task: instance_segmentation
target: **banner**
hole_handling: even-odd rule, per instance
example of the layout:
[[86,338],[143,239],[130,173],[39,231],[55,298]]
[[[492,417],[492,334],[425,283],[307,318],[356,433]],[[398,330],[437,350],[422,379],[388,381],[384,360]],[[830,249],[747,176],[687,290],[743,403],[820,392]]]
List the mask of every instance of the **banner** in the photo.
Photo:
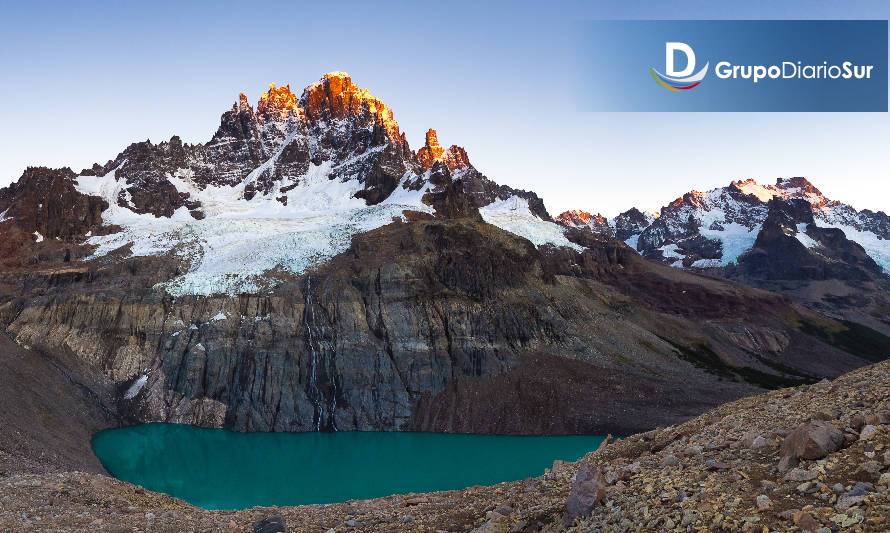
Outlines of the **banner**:
[[582,51],[583,108],[593,111],[671,111],[684,112],[707,111],[857,111],[886,112],[888,108],[888,21],[761,20],[755,21],[710,20],[706,21],[625,21],[596,21],[584,23]]

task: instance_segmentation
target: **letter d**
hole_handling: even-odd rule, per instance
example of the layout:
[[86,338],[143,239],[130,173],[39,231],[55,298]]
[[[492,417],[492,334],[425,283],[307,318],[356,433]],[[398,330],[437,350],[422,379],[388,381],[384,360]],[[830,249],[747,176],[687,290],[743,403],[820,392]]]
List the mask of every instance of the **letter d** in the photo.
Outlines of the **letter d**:
[[[688,44],[679,42],[668,42],[665,44],[666,56],[666,76],[682,77],[690,75],[694,70],[696,60],[694,51]],[[674,71],[674,56],[676,51],[684,53],[687,57],[687,66],[681,71]]]

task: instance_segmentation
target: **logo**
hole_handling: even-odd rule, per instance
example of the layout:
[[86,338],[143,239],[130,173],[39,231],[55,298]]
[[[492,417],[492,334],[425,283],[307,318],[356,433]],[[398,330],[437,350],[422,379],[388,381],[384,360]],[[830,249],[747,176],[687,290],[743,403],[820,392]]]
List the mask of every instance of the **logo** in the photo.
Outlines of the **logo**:
[[[699,85],[707,72],[709,62],[700,70],[694,74],[696,63],[695,53],[689,44],[678,42],[665,42],[665,70],[666,74],[662,74],[652,67],[648,68],[655,82],[672,92],[691,89]],[[686,57],[686,66],[680,71],[675,71],[675,52],[682,52]]]
[[[887,112],[890,101],[888,42],[890,22],[885,20],[595,20],[582,24],[580,90],[585,111],[625,112]],[[703,83],[705,89],[694,89]]]

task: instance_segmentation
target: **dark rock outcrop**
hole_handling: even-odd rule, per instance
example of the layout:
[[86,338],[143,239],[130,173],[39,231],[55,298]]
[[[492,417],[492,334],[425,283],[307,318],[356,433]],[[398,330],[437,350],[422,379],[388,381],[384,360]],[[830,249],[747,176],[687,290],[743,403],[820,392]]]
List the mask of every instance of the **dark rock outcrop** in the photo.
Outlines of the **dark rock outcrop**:
[[652,223],[653,217],[644,213],[636,208],[632,208],[616,216],[614,221],[615,229],[615,236],[618,240],[625,241],[634,236],[639,234]]
[[752,249],[739,259],[740,272],[747,277],[765,280],[818,280],[831,279],[864,281],[882,278],[882,270],[860,245],[847,239],[841,230],[833,228],[820,228],[814,222],[811,204],[803,200],[786,200],[775,198],[769,202],[769,213],[763,224]]
[[44,239],[59,239],[66,242],[80,241],[87,232],[98,230],[102,224],[101,212],[109,206],[100,198],[83,194],[77,191],[74,180],[75,174],[70,168],[52,169],[41,167],[29,167],[18,181],[0,190],[0,220],[8,219],[5,223],[16,227],[26,233],[39,233]]

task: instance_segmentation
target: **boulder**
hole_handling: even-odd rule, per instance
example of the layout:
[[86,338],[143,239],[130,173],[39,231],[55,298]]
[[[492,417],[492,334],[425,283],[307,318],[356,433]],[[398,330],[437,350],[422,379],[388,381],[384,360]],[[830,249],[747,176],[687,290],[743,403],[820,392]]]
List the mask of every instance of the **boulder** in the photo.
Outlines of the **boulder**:
[[769,441],[762,436],[757,436],[751,443],[750,447],[754,449],[758,449],[763,448],[769,446]]
[[877,428],[871,424],[866,424],[862,429],[860,433],[860,439],[864,440],[868,440],[872,438],[877,432]]
[[771,508],[771,502],[769,497],[765,495],[758,495],[755,500],[757,508],[762,511],[767,510]]
[[778,469],[783,472],[797,465],[800,459],[806,459],[811,460],[820,459],[840,449],[844,442],[844,437],[842,432],[831,424],[824,421],[813,421],[795,428],[785,439],[781,448],[781,457]]
[[813,532],[817,530],[820,526],[819,522],[808,512],[800,511],[795,513],[793,519],[794,524],[802,531]]
[[588,516],[595,506],[603,504],[605,500],[605,483],[602,468],[585,462],[580,468],[574,478],[566,505],[566,509],[564,517],[564,524],[568,526],[574,523],[577,519]]
[[664,457],[661,462],[661,465],[666,467],[675,466],[679,464],[679,459],[674,455],[669,454]]
[[784,480],[788,481],[801,482],[814,480],[818,477],[818,473],[815,469],[811,470],[806,470],[798,468],[795,468],[790,471],[784,476]]

